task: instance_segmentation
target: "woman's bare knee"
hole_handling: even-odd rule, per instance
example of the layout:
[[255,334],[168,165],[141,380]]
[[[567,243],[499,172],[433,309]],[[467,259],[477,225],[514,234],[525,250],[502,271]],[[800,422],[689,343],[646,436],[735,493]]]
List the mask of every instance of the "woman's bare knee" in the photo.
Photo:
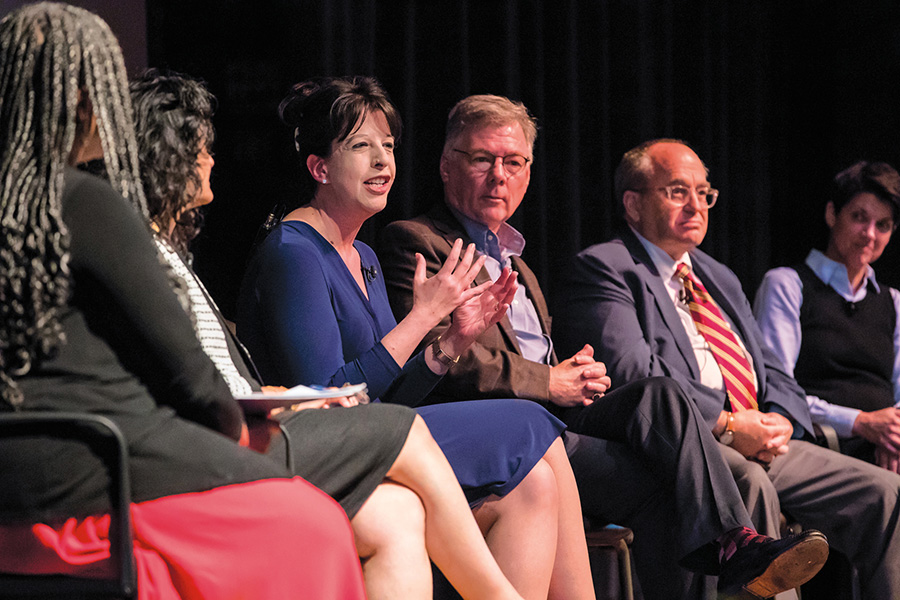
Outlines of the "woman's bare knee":
[[516,497],[517,502],[538,509],[556,510],[558,499],[557,481],[551,465],[541,458],[535,465],[529,473],[510,495]]
[[358,552],[361,558],[368,558],[377,553],[404,546],[424,547],[425,521],[425,511],[419,496],[407,487],[390,482],[384,482],[376,488],[351,521],[355,535]]
[[479,527],[485,536],[500,519],[516,520],[525,523],[531,519],[551,519],[555,524],[558,507],[558,492],[553,469],[543,460],[539,460],[525,478],[509,493],[503,497],[491,496],[473,511]]

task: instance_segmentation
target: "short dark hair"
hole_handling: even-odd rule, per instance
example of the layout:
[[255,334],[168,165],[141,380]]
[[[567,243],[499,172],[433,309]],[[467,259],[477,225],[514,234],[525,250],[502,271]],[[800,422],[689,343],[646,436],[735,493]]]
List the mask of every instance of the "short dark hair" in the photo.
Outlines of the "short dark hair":
[[315,194],[317,183],[305,165],[308,157],[312,155],[326,158],[331,155],[332,143],[343,141],[355,131],[369,113],[380,112],[384,114],[396,145],[400,138],[402,123],[398,112],[377,80],[371,77],[357,76],[353,77],[323,77],[296,84],[278,106],[282,122],[294,128],[295,146],[302,164],[302,187],[299,205],[311,201]]
[[839,173],[835,176],[829,201],[833,203],[836,215],[858,194],[866,192],[872,193],[890,207],[894,223],[900,222],[900,174],[889,164],[882,162],[859,161]]
[[[130,87],[134,110],[142,180],[151,219],[159,228],[160,232],[180,254],[187,255],[189,243],[200,230],[200,214],[196,209],[183,214],[184,208],[200,190],[201,182],[197,173],[197,159],[202,150],[211,148],[214,138],[212,119],[215,107],[215,99],[207,90],[202,82],[183,74],[157,69],[149,69],[131,83]],[[170,236],[168,229],[173,220],[177,224]]]

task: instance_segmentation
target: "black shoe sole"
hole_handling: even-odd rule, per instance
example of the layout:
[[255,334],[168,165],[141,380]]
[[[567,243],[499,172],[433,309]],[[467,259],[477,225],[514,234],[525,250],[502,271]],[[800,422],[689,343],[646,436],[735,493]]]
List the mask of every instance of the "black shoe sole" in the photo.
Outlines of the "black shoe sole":
[[829,551],[828,544],[824,536],[817,535],[803,539],[774,559],[762,574],[744,585],[743,589],[760,598],[769,598],[781,592],[795,588],[810,580],[823,566],[828,556]]

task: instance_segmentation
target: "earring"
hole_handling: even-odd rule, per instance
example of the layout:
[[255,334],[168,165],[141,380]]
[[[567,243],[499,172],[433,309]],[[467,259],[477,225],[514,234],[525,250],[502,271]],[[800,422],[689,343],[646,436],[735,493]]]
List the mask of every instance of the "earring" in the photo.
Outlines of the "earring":
[[326,178],[324,178],[320,181],[322,182],[320,183],[327,184],[327,182],[328,182]]

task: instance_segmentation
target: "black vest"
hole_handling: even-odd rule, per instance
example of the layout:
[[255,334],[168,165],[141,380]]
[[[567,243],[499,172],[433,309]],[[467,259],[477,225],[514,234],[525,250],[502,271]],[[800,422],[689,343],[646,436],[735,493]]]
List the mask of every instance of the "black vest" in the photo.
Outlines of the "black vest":
[[892,377],[894,358],[893,339],[897,316],[890,289],[884,285],[877,294],[871,285],[864,300],[854,303],[848,302],[829,286],[821,281],[807,264],[794,267],[803,285],[803,299],[800,311],[802,342],[794,374],[796,379],[809,395],[815,395],[831,403],[871,412],[894,405]]

